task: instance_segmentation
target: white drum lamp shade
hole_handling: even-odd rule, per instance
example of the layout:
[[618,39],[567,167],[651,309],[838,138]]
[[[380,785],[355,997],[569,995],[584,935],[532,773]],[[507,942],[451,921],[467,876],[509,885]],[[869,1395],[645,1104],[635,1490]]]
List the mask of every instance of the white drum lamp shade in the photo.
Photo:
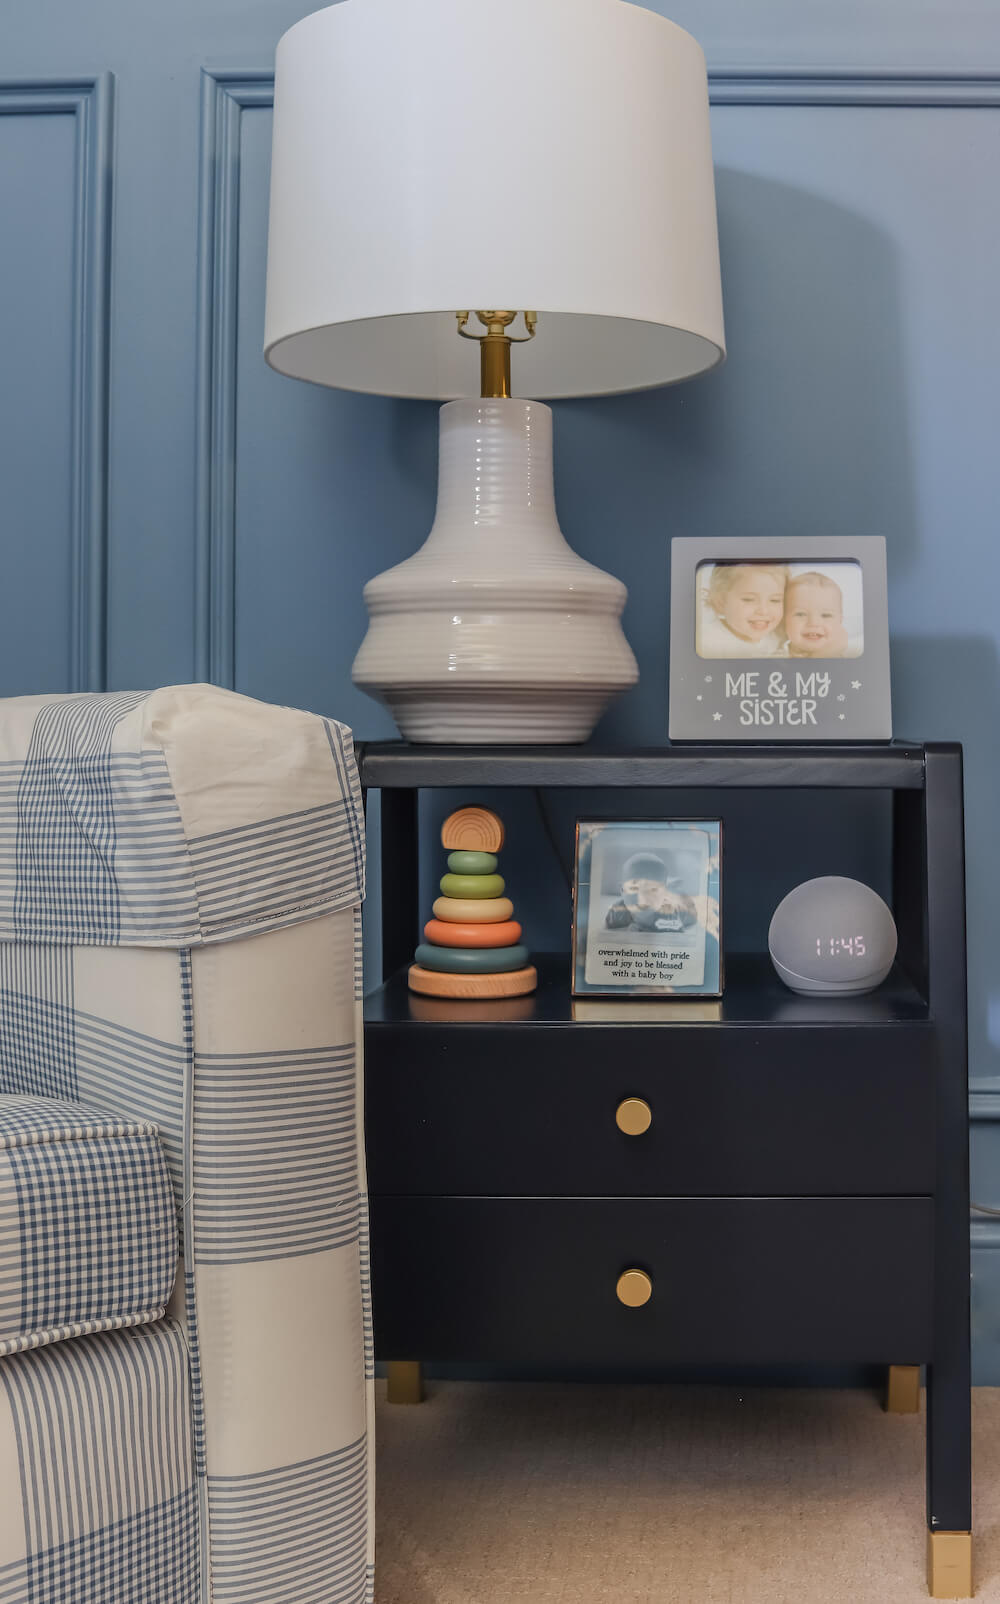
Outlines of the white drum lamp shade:
[[[280,41],[276,61],[265,339],[266,360],[279,372],[313,382],[392,396],[446,399],[479,396],[479,354],[457,335],[456,312],[492,308],[538,312],[537,335],[514,351],[511,396],[556,398],[635,390],[688,378],[722,361],[724,340],[705,62],[697,41],[667,20],[623,0],[343,0],[295,24]],[[503,691],[503,669],[488,671],[494,691]],[[516,469],[535,469],[524,448]]]

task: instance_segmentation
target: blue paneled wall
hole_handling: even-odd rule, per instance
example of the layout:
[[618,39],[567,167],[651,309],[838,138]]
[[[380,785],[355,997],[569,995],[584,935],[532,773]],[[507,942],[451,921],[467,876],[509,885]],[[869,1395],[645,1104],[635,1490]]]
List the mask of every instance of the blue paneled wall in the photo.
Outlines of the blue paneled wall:
[[[302,0],[182,0],[153,11],[122,0],[8,1],[0,94],[1,541],[0,690],[118,687],[209,677],[260,697],[318,708],[347,720],[363,738],[392,734],[389,717],[350,686],[349,666],[364,630],[363,581],[415,549],[433,518],[436,408],[318,391],[271,374],[261,355],[272,57],[278,35],[312,6]],[[556,406],[557,492],[564,531],[580,554],[620,575],[631,590],[625,625],[640,663],[641,684],[607,716],[607,738],[650,744],[665,738],[670,535],[884,533],[888,541],[895,725],[901,735],[960,738],[967,749],[974,1197],[1000,1208],[1000,989],[994,956],[1000,865],[993,829],[998,782],[1000,561],[994,533],[1000,486],[995,387],[1000,341],[995,305],[1000,242],[1000,17],[992,0],[965,0],[958,29],[951,1],[798,0],[661,0],[655,6],[700,36],[709,57],[729,358],[722,372],[668,391]],[[787,880],[835,865],[878,878],[885,824],[878,812],[799,830],[777,813],[756,874],[731,893],[736,929],[754,941]],[[565,885],[537,817],[523,799],[510,816],[519,841],[520,902],[542,944],[564,941]],[[1000,1383],[1000,1222],[983,1213],[974,1224],[977,1375]],[[571,819],[555,808],[557,829],[568,842]]]

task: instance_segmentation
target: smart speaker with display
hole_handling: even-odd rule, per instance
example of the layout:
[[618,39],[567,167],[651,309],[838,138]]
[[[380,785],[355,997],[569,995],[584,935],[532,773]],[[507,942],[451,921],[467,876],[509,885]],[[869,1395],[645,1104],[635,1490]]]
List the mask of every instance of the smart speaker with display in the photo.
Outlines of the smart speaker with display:
[[855,994],[873,990],[887,977],[894,961],[897,945],[896,926],[890,909],[878,894],[861,882],[841,876],[823,876],[799,884],[781,901],[771,920],[768,937],[769,953],[778,975],[791,990],[806,994]]

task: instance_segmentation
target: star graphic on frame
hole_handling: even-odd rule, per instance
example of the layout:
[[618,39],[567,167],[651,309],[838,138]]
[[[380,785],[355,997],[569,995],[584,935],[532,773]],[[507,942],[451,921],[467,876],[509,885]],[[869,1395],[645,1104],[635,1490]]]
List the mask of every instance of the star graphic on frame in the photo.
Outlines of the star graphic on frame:
[[713,721],[721,721],[722,717],[721,712],[714,712],[713,715]]
[[837,698],[838,702],[843,702],[847,699],[844,693],[840,693]]
[[705,674],[705,683],[712,683],[713,676],[710,674]]
[[841,720],[845,720],[846,716],[844,713],[840,713],[837,717]]
[[851,684],[851,688],[855,690],[861,689],[861,682],[858,680],[852,680]]
[[696,694],[696,700],[700,701],[704,699],[701,693],[697,693],[699,694]]

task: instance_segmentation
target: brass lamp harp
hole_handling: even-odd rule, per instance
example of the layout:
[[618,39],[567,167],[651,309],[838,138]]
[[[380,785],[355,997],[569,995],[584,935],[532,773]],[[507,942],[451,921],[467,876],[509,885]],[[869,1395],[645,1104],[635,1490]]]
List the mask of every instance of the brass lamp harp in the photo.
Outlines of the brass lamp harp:
[[476,316],[487,332],[483,335],[469,332],[466,326],[471,315],[470,311],[457,311],[458,332],[464,338],[476,341],[481,346],[481,396],[492,398],[509,398],[511,394],[511,344],[526,342],[534,337],[537,324],[537,312],[525,311],[523,317],[526,333],[518,337],[506,333],[519,315],[517,311],[501,310],[478,310]]

